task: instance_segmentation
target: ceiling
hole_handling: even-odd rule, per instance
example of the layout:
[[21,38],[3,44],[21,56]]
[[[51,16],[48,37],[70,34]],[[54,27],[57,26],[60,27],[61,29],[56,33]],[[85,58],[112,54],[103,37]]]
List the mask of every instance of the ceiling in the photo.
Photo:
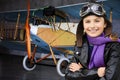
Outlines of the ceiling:
[[[80,19],[79,12],[80,9],[83,4],[91,0],[76,0],[74,1],[70,0],[70,2],[68,2],[65,0],[63,0],[63,4],[61,1],[61,0],[59,1],[62,3],[58,4],[57,0],[56,3],[55,0],[52,0],[54,4],[55,2],[56,4],[57,5],[49,4],[47,3],[50,1],[46,0],[42,3],[44,4],[40,7],[36,6],[36,7],[35,9],[35,5],[36,3],[32,1],[34,0],[30,0],[31,2],[30,1],[31,5],[30,3],[31,7],[31,16],[34,11],[35,13],[35,15],[39,17],[42,17],[43,15],[43,8],[45,8],[47,6],[51,6],[51,5],[58,9],[62,10],[63,11],[67,14],[68,14],[70,20],[72,20],[72,21],[76,19]],[[6,8],[10,8],[10,7],[11,5],[14,6],[15,7],[14,5],[15,3],[16,5],[16,0],[13,0],[10,2],[11,4],[10,6],[6,6],[8,5],[8,1],[4,0],[1,0],[0,2],[1,2],[0,4],[2,4],[1,6],[0,10],[3,6],[2,5],[3,5],[6,7],[2,9],[4,9],[3,12],[0,12],[0,18],[5,18],[12,21],[17,20],[14,18],[16,18],[18,13],[21,13],[21,19],[22,17],[21,21],[23,21],[25,18],[27,14],[26,11],[27,13],[27,9],[25,9],[25,7],[23,9],[21,5],[21,8],[19,8],[20,4],[24,3],[23,4],[23,6],[26,6],[27,8],[27,3],[28,2],[23,2],[24,1],[24,0],[20,3],[19,4],[20,0],[18,0],[18,4],[19,2],[18,6],[16,6],[16,8],[10,9],[12,10]],[[106,10],[108,18],[109,18],[109,14],[111,9],[112,9],[113,15],[113,19],[120,19],[120,6],[119,8],[120,1],[118,0],[107,0],[103,2],[105,10]],[[46,5],[44,2],[47,2]],[[36,10],[40,9],[39,10],[39,11]],[[40,1],[39,2],[40,4]],[[6,4],[5,3],[6,1]],[[7,11],[4,11],[5,10]]]

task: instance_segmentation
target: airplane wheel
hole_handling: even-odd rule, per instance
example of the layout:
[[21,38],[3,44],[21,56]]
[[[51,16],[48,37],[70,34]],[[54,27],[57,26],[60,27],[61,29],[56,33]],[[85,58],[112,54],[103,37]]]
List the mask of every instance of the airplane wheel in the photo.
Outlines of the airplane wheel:
[[67,58],[60,58],[62,59],[58,60],[57,67],[56,66],[58,74],[63,77],[64,75],[65,77],[65,69],[66,69],[69,62],[69,59]]
[[[30,62],[30,61],[27,55],[26,55],[23,60],[23,66],[25,70],[30,71],[34,69],[35,69],[36,65],[37,64],[31,63]],[[35,62],[35,59],[34,60]]]

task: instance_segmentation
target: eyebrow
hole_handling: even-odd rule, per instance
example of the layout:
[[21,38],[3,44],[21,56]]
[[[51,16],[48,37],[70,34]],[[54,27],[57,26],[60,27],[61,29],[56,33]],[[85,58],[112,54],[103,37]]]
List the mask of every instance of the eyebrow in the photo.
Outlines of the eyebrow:
[[97,17],[96,19],[103,19],[101,17]]

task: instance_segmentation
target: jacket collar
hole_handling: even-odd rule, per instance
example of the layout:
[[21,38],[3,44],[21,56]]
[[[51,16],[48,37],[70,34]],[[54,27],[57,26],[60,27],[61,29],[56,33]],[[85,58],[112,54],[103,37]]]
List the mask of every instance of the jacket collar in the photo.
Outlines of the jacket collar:
[[88,45],[87,40],[83,45],[81,49],[81,56],[80,57],[81,61],[80,59],[81,63],[82,65],[83,63],[83,66],[87,67],[88,65]]
[[[83,47],[77,47],[76,54],[74,56],[78,59],[79,59],[80,62],[82,66],[86,67],[87,69],[88,63],[88,43],[89,42],[85,41],[82,46]],[[80,54],[77,54],[78,53]]]

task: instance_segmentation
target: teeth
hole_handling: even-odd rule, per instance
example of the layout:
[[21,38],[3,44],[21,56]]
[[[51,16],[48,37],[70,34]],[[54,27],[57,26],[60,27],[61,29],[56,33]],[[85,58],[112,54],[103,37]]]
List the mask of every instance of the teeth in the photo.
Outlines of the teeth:
[[96,29],[92,29],[88,31],[92,32],[96,32],[98,30]]
[[90,32],[94,32],[98,31],[98,28],[92,28],[88,29]]

